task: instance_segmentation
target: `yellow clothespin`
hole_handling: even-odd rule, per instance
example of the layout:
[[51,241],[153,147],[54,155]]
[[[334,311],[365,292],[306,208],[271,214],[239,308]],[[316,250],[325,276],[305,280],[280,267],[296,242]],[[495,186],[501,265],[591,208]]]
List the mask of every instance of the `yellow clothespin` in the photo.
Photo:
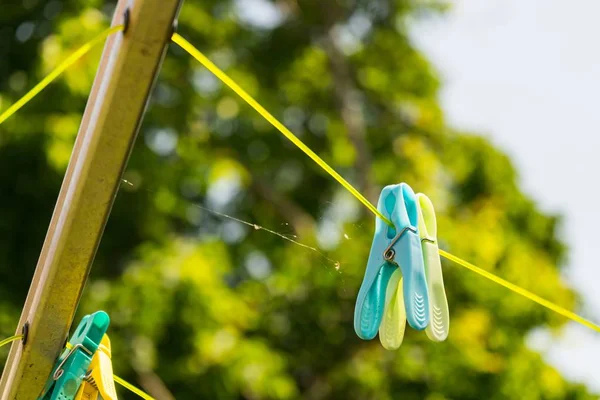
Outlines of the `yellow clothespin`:
[[105,334],[102,339],[101,343],[93,357],[88,374],[80,387],[76,395],[75,400],[117,400],[116,392],[113,377],[113,372],[111,358],[111,347],[109,337]]
[[424,258],[427,283],[428,284],[430,315],[430,323],[426,329],[426,334],[430,340],[438,342],[443,341],[447,338],[449,331],[449,311],[447,299],[444,286],[442,269],[437,238],[437,225],[435,212],[433,204],[426,195],[420,193],[416,195],[418,200],[419,227],[419,231]]

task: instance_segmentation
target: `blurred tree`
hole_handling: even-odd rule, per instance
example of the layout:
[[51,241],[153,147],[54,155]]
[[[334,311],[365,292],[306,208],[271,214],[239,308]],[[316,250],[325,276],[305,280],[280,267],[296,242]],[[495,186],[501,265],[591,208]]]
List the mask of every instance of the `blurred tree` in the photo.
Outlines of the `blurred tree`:
[[[355,336],[352,323],[354,303],[368,255],[374,219],[306,157],[179,48],[172,46],[153,97],[120,193],[109,221],[79,315],[102,308],[111,314],[115,370],[158,397],[238,399],[592,399],[584,387],[569,383],[524,344],[527,333],[539,326],[560,327],[565,321],[539,306],[453,265],[444,265],[453,326],[447,343],[433,344],[421,333],[409,331],[399,352],[384,351],[376,340],[366,343]],[[443,247],[567,307],[575,306],[576,296],[561,283],[558,269],[563,260],[564,246],[556,237],[557,217],[542,214],[520,190],[510,160],[483,139],[449,129],[436,100],[439,83],[434,69],[412,43],[407,31],[411,18],[423,18],[444,8],[444,4],[414,0],[341,1],[187,0],[180,16],[180,32],[205,52],[319,154],[374,201],[383,185],[403,181],[430,195],[436,204]],[[13,334],[96,69],[99,48],[0,128],[0,334]],[[3,1],[0,19],[0,110],[6,108],[71,51],[106,26],[114,5],[96,0]],[[206,211],[203,206],[286,234],[320,250],[314,252],[279,237]]]

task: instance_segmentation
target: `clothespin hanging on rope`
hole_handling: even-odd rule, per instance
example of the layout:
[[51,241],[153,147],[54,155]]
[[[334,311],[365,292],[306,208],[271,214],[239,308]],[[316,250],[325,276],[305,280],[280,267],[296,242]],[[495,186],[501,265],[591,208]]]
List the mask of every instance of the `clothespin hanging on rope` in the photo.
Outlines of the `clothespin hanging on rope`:
[[424,259],[426,276],[428,287],[430,306],[430,323],[426,329],[426,333],[430,340],[435,341],[443,341],[447,338],[449,331],[449,312],[447,299],[444,286],[439,249],[437,239],[437,225],[434,207],[432,202],[425,194],[417,193],[419,221],[419,231]]
[[[404,305],[405,315],[410,326],[418,330],[424,330],[429,322],[429,298],[424,266],[423,256],[418,229],[418,213],[416,196],[408,184],[403,184],[386,186],[381,193],[378,204],[378,211],[392,222],[395,227],[389,227],[381,218],[376,218],[375,233],[364,278],[359,292],[355,309],[354,325],[357,335],[363,339],[373,339],[380,328],[384,312],[386,301],[394,301],[395,312],[390,311],[391,320],[386,322],[384,328],[386,337],[404,333],[404,328],[386,323],[402,320],[402,301]],[[395,341],[387,338],[391,348]]]
[[84,317],[69,341],[71,347],[65,349],[58,359],[52,373],[48,379],[44,389],[38,400],[74,400],[84,378],[85,378],[92,359],[100,345],[101,341],[107,330],[110,322],[109,316],[103,311],[99,311],[90,315]]
[[101,343],[93,357],[87,374],[75,397],[75,400],[117,400],[117,396],[114,382],[111,358],[111,346],[109,337],[105,334],[102,339]]
[[[443,341],[447,338],[449,330],[449,317],[448,304],[445,292],[438,245],[437,240],[437,226],[435,212],[432,202],[426,195],[420,193],[416,195],[418,216],[418,229],[423,255],[426,279],[428,288],[430,321],[425,331],[429,339],[433,341]],[[406,323],[406,315],[404,307],[404,301],[401,272],[398,268],[393,273],[388,284],[383,317],[379,330],[379,337],[383,347],[389,350],[394,350],[399,348],[403,340]]]

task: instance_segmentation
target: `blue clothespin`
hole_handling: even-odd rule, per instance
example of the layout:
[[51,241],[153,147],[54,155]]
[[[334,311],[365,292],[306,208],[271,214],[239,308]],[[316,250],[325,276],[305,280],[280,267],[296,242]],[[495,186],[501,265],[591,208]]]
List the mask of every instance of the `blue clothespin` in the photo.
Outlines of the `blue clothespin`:
[[354,325],[357,335],[363,339],[373,339],[377,333],[381,323],[385,305],[387,287],[392,275],[399,267],[401,271],[406,318],[410,326],[417,330],[424,330],[429,322],[429,295],[425,276],[423,256],[418,230],[418,217],[416,196],[408,184],[403,184],[386,186],[381,193],[378,204],[378,211],[391,221],[395,227],[389,227],[381,218],[376,218],[375,233],[364,278],[359,292],[355,309]]
[[43,391],[38,400],[73,400],[78,390],[87,374],[90,363],[101,342],[103,337],[107,330],[110,322],[109,316],[103,311],[99,311],[90,315],[84,317],[69,341],[70,348],[65,349],[58,359],[50,377],[49,378]]

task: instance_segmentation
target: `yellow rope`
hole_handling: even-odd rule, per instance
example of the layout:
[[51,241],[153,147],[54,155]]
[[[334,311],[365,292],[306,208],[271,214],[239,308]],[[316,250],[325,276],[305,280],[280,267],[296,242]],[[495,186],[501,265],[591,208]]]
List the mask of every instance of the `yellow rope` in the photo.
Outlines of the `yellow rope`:
[[17,335],[14,335],[0,341],[0,347],[15,341],[20,340],[23,338],[23,335],[21,334]]
[[[370,203],[367,199],[317,155],[253,98],[195,47],[176,32],[172,37],[173,41],[181,47],[204,66],[245,101],[278,130],[319,165],[378,217],[385,221],[388,225],[393,226],[390,221],[381,214],[374,205]],[[574,321],[594,330],[600,333],[600,327],[574,313],[567,310],[524,289],[445,251],[440,250],[440,255],[500,285]]]
[[528,291],[489,272],[441,249],[439,251],[440,255],[488,279],[545,307],[565,317],[583,325],[600,333],[600,326],[593,323],[568,310],[538,296]]
[[98,44],[103,43],[106,37],[123,29],[123,25],[119,25],[107,29],[102,32],[82,46],[68,57],[62,62],[33,88],[21,98],[6,110],[0,114],[0,124],[1,124],[32,99],[38,94],[47,86],[58,77],[69,67],[82,57]]
[[116,375],[113,375],[114,380],[117,384],[118,383],[135,394],[146,400],[155,400],[155,399],[146,393]]
[[323,169],[335,179],[364,205],[377,216],[387,223],[388,225],[393,226],[390,220],[384,216],[356,189],[323,160],[299,139],[289,130],[234,81],[214,64],[189,42],[177,33],[172,35],[172,40],[186,51],[229,87],[294,144],[314,161]]

